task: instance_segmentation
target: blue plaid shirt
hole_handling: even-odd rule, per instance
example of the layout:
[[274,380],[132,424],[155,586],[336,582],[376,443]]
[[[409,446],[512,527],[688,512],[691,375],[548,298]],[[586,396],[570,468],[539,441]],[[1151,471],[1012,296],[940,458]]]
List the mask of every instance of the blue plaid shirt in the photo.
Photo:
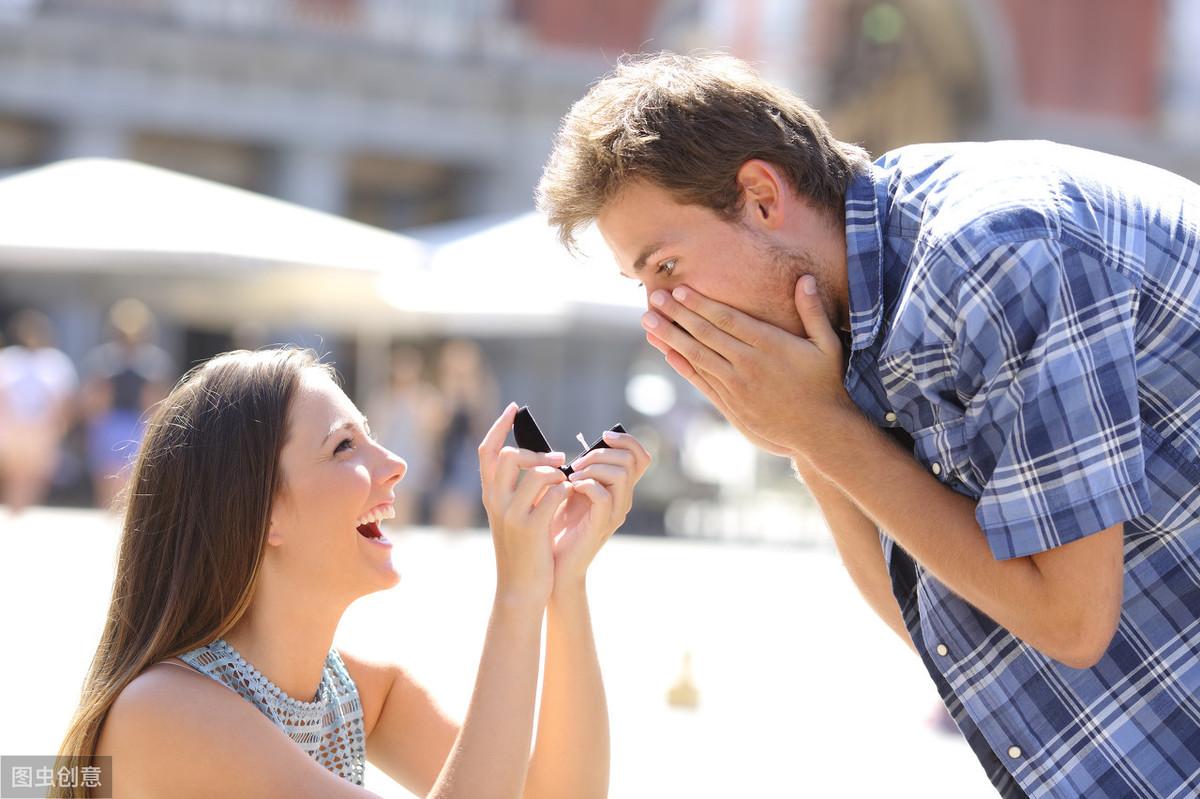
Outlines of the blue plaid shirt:
[[906,625],[947,706],[1001,795],[1008,797],[1180,797],[1200,795],[1200,187],[1154,167],[1044,141],[911,146],[886,154],[852,184],[845,201],[851,328],[845,386],[869,419],[908,443],[915,457],[948,487],[976,500],[976,520],[997,560],[1036,554],[1124,522],[1124,597],[1119,628],[1106,654],[1093,669],[1071,669],[1034,650],[955,595],[881,531],[884,554]]

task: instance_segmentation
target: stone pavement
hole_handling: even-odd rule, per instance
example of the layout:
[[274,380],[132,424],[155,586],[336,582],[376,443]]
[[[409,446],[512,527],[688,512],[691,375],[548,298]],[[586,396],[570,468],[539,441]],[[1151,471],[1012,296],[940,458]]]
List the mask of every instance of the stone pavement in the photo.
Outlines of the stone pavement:
[[[807,549],[694,542],[618,535],[600,555],[589,579],[594,621],[612,721],[612,799],[770,797],[861,797],[973,799],[995,796],[964,742],[929,726],[937,696],[916,657],[868,610],[841,568],[832,546]],[[6,687],[0,754],[52,754],[78,698],[79,686],[99,635],[109,597],[118,528],[114,517],[94,511],[36,509],[14,519],[0,508],[0,595],[6,656],[0,660],[0,683]],[[419,529],[389,532],[403,579],[395,589],[363,598],[348,610],[335,642],[393,658],[407,666],[451,712],[461,717],[469,698],[486,623],[494,572],[490,540],[482,530],[455,536]],[[686,653],[690,653],[699,702],[694,711],[671,708],[666,699]],[[365,787],[385,797],[411,796],[369,765]]]

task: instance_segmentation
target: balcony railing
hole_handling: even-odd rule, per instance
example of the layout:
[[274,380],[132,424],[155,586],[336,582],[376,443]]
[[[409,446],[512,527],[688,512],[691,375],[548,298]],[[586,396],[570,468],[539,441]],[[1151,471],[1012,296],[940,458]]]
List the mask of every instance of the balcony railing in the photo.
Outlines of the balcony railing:
[[72,0],[5,0],[4,21],[31,21],[37,18],[77,18],[121,24],[136,24],[265,37],[311,37],[445,53],[518,53],[525,43],[524,28],[512,13],[510,0],[90,0],[85,4]]

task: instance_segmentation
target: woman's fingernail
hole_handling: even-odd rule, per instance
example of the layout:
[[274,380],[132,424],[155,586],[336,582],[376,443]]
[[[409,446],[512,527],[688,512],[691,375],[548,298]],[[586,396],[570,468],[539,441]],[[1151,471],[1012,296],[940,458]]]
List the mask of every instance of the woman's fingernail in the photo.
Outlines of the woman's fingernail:
[[654,314],[645,314],[642,319],[643,325],[649,328],[655,328],[658,324],[658,317]]

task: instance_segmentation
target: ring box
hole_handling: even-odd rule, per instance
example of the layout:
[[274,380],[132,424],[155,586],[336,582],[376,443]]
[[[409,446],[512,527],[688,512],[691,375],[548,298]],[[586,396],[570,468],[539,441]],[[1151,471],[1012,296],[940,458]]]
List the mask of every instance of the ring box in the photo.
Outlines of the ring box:
[[[518,410],[514,419],[513,428],[514,437],[519,448],[541,453],[554,451],[538,426],[527,406],[522,406]],[[569,464],[574,462],[588,453],[599,448],[610,448],[601,436],[576,457],[568,460],[566,465],[558,468],[568,477],[572,474],[573,470]],[[608,429],[612,432],[625,433],[625,429],[620,423]]]

